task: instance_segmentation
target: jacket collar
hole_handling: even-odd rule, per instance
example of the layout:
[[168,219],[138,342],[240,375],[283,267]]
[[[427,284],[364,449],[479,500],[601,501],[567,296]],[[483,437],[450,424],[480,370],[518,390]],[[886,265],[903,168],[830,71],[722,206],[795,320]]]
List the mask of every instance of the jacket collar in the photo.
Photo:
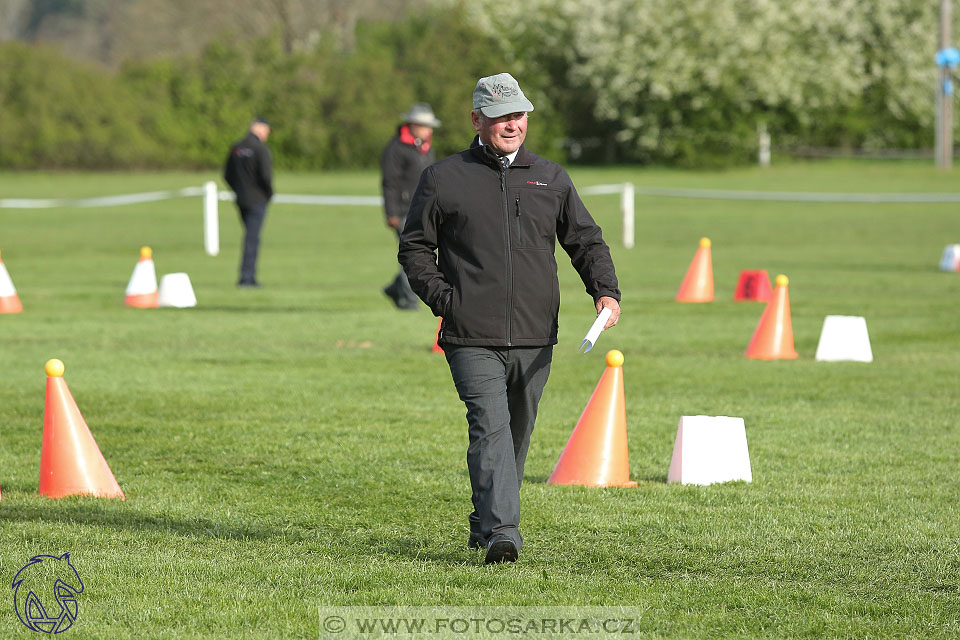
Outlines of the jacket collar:
[[[496,155],[492,152],[488,146],[481,145],[479,139],[479,135],[476,135],[471,143],[469,149],[476,157],[492,167],[499,168],[499,163]],[[527,167],[533,164],[533,158],[531,153],[527,151],[525,145],[521,145],[513,162],[510,167],[518,167],[522,166]]]
[[407,145],[414,147],[422,154],[428,153],[431,146],[431,142],[422,140],[413,136],[408,125],[404,124],[398,128],[398,136],[401,143]]

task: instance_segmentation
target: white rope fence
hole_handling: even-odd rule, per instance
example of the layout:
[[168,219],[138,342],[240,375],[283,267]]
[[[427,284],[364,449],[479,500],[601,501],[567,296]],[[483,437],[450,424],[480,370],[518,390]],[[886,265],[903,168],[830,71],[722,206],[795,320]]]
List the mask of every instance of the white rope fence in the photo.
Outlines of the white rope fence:
[[[943,192],[939,193],[851,193],[761,191],[669,188],[634,186],[635,193],[642,195],[681,198],[793,202],[845,203],[960,203],[960,193]],[[585,187],[580,193],[589,194],[617,193],[623,185],[600,185],[596,187]]]
[[[631,249],[635,242],[635,199],[637,195],[674,198],[823,203],[960,203],[960,193],[941,192],[913,193],[847,193],[688,189],[640,186],[628,182],[615,184],[589,186],[579,190],[582,195],[620,195],[621,202],[623,246]],[[153,202],[186,197],[203,197],[204,248],[208,255],[215,256],[219,254],[219,201],[232,201],[236,198],[231,191],[219,191],[216,182],[209,181],[202,187],[187,187],[183,189],[75,199],[58,198],[46,199],[0,198],[0,209],[84,208],[118,206]],[[382,206],[383,198],[378,196],[275,194],[273,203],[321,206]]]
[[69,199],[58,198],[54,199],[16,199],[10,198],[0,199],[0,208],[30,209],[81,207],[82,208],[112,206],[117,206],[160,201],[183,197],[196,197],[204,194],[204,188],[198,187],[187,187],[179,190],[160,191],[89,198]]
[[635,195],[696,199],[712,199],[746,201],[764,201],[814,203],[960,203],[960,193],[941,192],[913,193],[849,193],[761,191],[669,188],[639,186],[631,183],[589,186],[579,190],[582,195],[593,195],[620,194],[623,225],[623,244],[625,248],[633,248],[635,241],[634,221],[635,215]]
[[[219,255],[219,201],[235,201],[235,194],[230,191],[219,191],[216,183],[210,180],[202,187],[188,187],[176,190],[159,191],[88,198],[21,199],[17,198],[0,199],[0,208],[22,209],[69,208],[85,208],[118,206],[154,202],[187,197],[203,196],[203,215],[204,249],[209,256]],[[275,203],[321,206],[371,206],[380,207],[383,203],[382,197],[376,196],[276,194],[271,201]]]

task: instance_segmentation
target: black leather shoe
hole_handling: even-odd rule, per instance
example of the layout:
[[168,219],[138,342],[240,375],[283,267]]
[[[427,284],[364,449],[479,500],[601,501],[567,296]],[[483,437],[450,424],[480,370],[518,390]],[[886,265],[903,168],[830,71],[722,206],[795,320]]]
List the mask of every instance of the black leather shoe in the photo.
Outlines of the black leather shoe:
[[503,538],[490,542],[488,545],[484,563],[489,564],[508,562],[516,562],[518,558],[518,550],[515,544],[508,539]]
[[473,549],[481,549],[486,548],[487,544],[487,539],[481,535],[477,533],[471,532],[469,536],[468,543],[468,548]]

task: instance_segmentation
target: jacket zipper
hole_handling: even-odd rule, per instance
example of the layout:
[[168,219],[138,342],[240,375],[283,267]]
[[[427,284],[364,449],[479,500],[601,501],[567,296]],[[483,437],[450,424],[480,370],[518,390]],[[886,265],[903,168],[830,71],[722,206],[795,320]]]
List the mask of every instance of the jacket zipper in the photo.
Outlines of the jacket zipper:
[[506,307],[507,346],[512,348],[512,319],[513,297],[512,243],[511,242],[510,221],[508,195],[506,188],[506,173],[508,169],[500,167],[500,175],[501,189],[503,196],[503,207],[505,222],[505,231],[507,238],[505,245],[506,251],[507,278],[506,283],[506,295],[508,303]]
[[517,192],[516,199],[516,225],[517,233],[516,237],[518,246],[523,246],[522,237],[521,209],[520,206],[520,196]]

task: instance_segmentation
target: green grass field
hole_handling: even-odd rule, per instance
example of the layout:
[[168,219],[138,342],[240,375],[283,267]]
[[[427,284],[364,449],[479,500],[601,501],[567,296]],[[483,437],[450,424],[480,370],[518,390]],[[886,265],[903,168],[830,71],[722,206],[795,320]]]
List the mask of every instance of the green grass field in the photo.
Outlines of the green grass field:
[[[232,204],[221,205],[221,256],[203,254],[200,198],[100,209],[0,210],[0,250],[26,311],[0,317],[0,576],[3,590],[32,555],[69,553],[85,585],[71,638],[317,638],[321,605],[624,605],[643,611],[636,628],[646,637],[697,638],[741,637],[960,637],[960,431],[960,276],[936,269],[944,245],[960,241],[958,204],[792,204],[637,197],[637,247],[622,249],[617,196],[585,196],[612,249],[623,291],[623,318],[589,355],[576,353],[595,312],[568,260],[559,255],[562,296],[560,339],[529,454],[523,500],[524,548],[518,565],[484,567],[481,553],[465,549],[469,503],[464,413],[442,356],[430,352],[437,320],[427,311],[398,313],[380,291],[396,271],[394,241],[377,208],[274,205],[266,222],[261,257],[262,290],[235,289],[240,229]],[[572,170],[577,186],[629,181],[651,186],[826,191],[960,191],[958,177],[920,165],[823,163],[709,173],[630,169]],[[128,500],[81,498],[50,500],[37,495],[44,403],[44,362],[55,356],[66,362],[65,380]],[[612,347],[623,352],[632,490],[546,486],[545,482],[604,368],[603,354]],[[666,484],[678,420],[696,414],[741,416],[745,419],[754,481],[699,488]],[[760,268],[788,275],[798,361],[760,362],[743,357],[763,306],[731,301],[739,271]],[[0,175],[0,197],[82,197],[201,185],[211,174],[6,174]],[[124,288],[143,244],[153,247],[158,273],[188,271],[200,301],[194,310],[137,310],[123,307]],[[866,316],[875,358],[872,364],[814,362],[821,324],[828,313]],[[717,301],[685,306],[672,300],[701,236],[712,238]],[[378,175],[369,173],[280,174],[278,192],[377,194]],[[16,618],[11,590],[0,603],[0,637],[33,637]]]

